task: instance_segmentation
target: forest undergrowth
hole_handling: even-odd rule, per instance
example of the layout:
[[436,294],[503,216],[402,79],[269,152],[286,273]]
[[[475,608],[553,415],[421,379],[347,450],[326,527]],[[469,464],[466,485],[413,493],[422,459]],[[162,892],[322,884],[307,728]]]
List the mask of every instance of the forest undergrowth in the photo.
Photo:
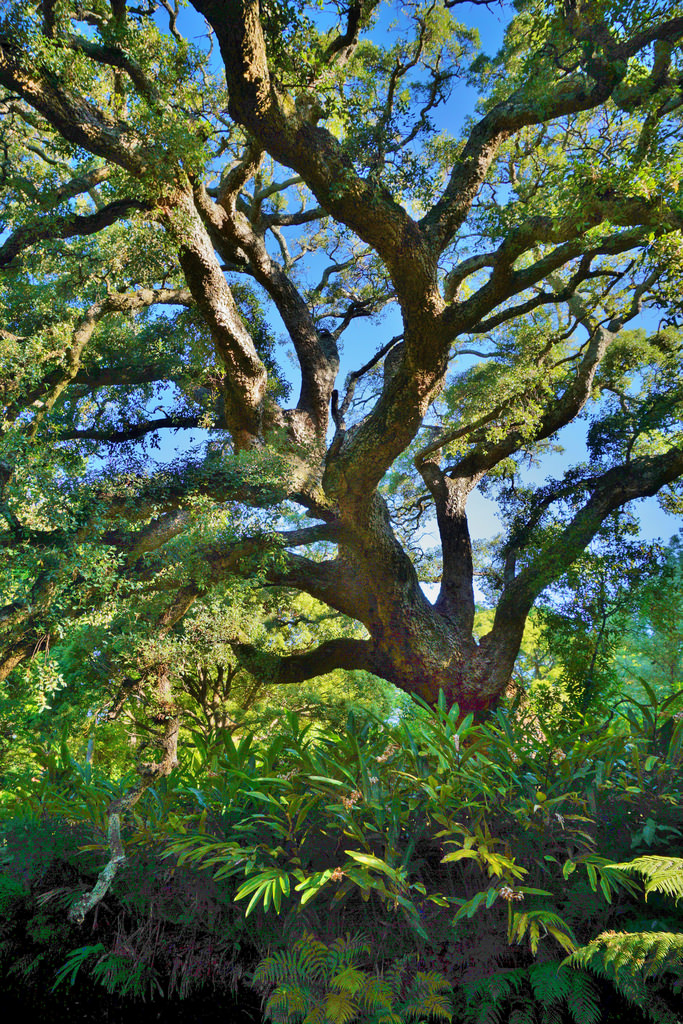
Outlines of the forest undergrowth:
[[411,1021],[451,1021],[468,1024],[616,1024],[621,1021],[678,1024],[683,1020],[682,801],[683,723],[678,696],[661,703],[650,690],[648,703],[627,701],[625,714],[608,721],[586,716],[569,730],[499,711],[481,725],[444,706],[418,708],[395,724],[351,714],[343,734],[319,729],[290,712],[269,736],[221,731],[187,739],[178,770],[145,793],[123,822],[125,856],[110,888],[80,926],[69,919],[69,910],[93,885],[109,858],[107,808],[132,780],[112,781],[71,756],[67,742],[35,750],[41,766],[3,791],[0,958],[6,993],[39,992],[38,1005],[62,1006],[71,1021],[80,1020],[78,1006],[121,1006],[121,1020],[142,1003],[145,1020],[175,1007],[207,1005],[193,1019],[265,1019],[280,1024],[400,1024]]

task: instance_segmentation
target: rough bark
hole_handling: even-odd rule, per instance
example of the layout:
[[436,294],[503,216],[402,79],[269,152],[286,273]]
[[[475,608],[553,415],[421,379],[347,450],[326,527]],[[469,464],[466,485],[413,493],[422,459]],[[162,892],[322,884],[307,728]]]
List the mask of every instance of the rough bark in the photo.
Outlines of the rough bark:
[[164,666],[159,666],[155,694],[157,703],[156,719],[159,730],[155,736],[155,744],[161,752],[161,758],[155,761],[141,762],[137,765],[140,781],[121,796],[111,801],[107,809],[108,822],[107,839],[110,855],[109,860],[101,871],[93,888],[84,894],[70,907],[68,917],[74,923],[79,925],[83,923],[88,912],[102,900],[110,888],[118,872],[127,860],[121,836],[121,817],[135,805],[147,789],[164,777],[168,776],[178,764],[177,756],[179,721],[175,713],[170,680]]

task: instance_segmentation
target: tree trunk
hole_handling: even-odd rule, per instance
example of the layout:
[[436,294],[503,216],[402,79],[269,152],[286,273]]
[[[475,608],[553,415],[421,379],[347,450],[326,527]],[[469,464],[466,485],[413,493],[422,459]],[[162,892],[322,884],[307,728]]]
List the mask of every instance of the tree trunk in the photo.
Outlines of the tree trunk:
[[353,578],[354,585],[348,601],[369,632],[373,646],[374,671],[408,693],[414,693],[430,704],[435,704],[442,689],[448,706],[457,703],[464,712],[483,712],[496,704],[508,685],[520,645],[526,616],[512,616],[498,624],[498,629],[479,641],[475,636],[472,552],[464,507],[468,490],[447,480],[442,489],[442,501],[437,501],[444,553],[441,591],[434,605],[425,597],[412,562],[393,534],[384,500],[376,494],[366,509],[356,506],[348,518],[351,542],[341,548],[346,578]]

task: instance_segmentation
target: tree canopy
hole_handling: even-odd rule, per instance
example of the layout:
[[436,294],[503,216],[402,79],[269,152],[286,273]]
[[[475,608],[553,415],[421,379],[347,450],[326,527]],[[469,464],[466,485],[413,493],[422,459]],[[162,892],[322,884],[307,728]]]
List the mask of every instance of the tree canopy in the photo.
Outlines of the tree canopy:
[[[0,401],[0,679],[42,650],[67,645],[112,686],[115,708],[145,675],[157,681],[159,723],[169,718],[173,672],[168,644],[192,645],[197,618],[213,608],[221,639],[241,667],[269,683],[296,683],[339,669],[370,672],[433,704],[442,688],[447,702],[478,713],[496,705],[509,682],[528,615],[541,594],[559,581],[591,543],[611,536],[632,500],[657,494],[674,510],[683,463],[680,429],[681,373],[683,7],[680,3],[603,0],[522,1],[487,11],[507,24],[500,52],[487,56],[466,19],[473,5],[453,0],[412,0],[396,10],[375,1],[199,0],[180,10],[177,0],[8,0],[0,11]],[[499,502],[505,531],[486,570],[494,611],[485,636],[475,633],[474,562],[465,505],[477,486]],[[587,457],[560,475],[532,485],[524,469],[556,445],[560,430],[579,417],[586,419]],[[177,452],[173,462],[155,459],[162,431],[172,430]],[[344,340],[356,366],[339,378]],[[420,584],[441,581],[433,603]],[[431,523],[439,544],[423,550]]]

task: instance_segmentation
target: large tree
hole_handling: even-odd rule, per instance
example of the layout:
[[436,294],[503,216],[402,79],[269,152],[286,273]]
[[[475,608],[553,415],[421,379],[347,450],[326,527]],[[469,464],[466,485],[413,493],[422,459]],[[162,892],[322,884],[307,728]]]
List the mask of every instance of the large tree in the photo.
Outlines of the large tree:
[[[348,626],[302,652],[260,647],[238,623],[229,638],[239,662],[273,684],[305,680],[337,668],[367,670],[433,703],[440,689],[464,710],[482,711],[496,704],[508,683],[528,614],[537,599],[630,501],[670,490],[682,473],[678,315],[683,264],[681,161],[683,4],[616,0],[518,0],[513,10],[485,5],[488,18],[508,24],[497,56],[479,54],[477,33],[455,19],[473,9],[458,0],[411,0],[392,13],[375,0],[307,4],[302,0],[196,0],[182,12],[172,0],[6,0],[0,14],[0,184],[5,232],[0,238],[1,439],[2,677],[81,621],[123,659],[136,627],[161,645],[196,605],[248,578],[255,587],[305,593],[342,616]],[[467,498],[477,486],[500,499],[507,533],[497,550],[496,607],[489,633],[477,638]],[[557,478],[531,487],[523,466],[550,448],[564,426],[590,412],[587,459]],[[180,456],[171,466],[157,467],[149,457],[164,428],[172,428]],[[346,338],[357,367],[339,385],[339,347]],[[424,554],[419,539],[432,520],[440,551]],[[279,365],[276,335],[285,331],[294,363]],[[191,452],[182,431],[207,430],[205,446]],[[434,603],[420,585],[427,577],[441,580]],[[287,405],[293,373],[299,397]]]

